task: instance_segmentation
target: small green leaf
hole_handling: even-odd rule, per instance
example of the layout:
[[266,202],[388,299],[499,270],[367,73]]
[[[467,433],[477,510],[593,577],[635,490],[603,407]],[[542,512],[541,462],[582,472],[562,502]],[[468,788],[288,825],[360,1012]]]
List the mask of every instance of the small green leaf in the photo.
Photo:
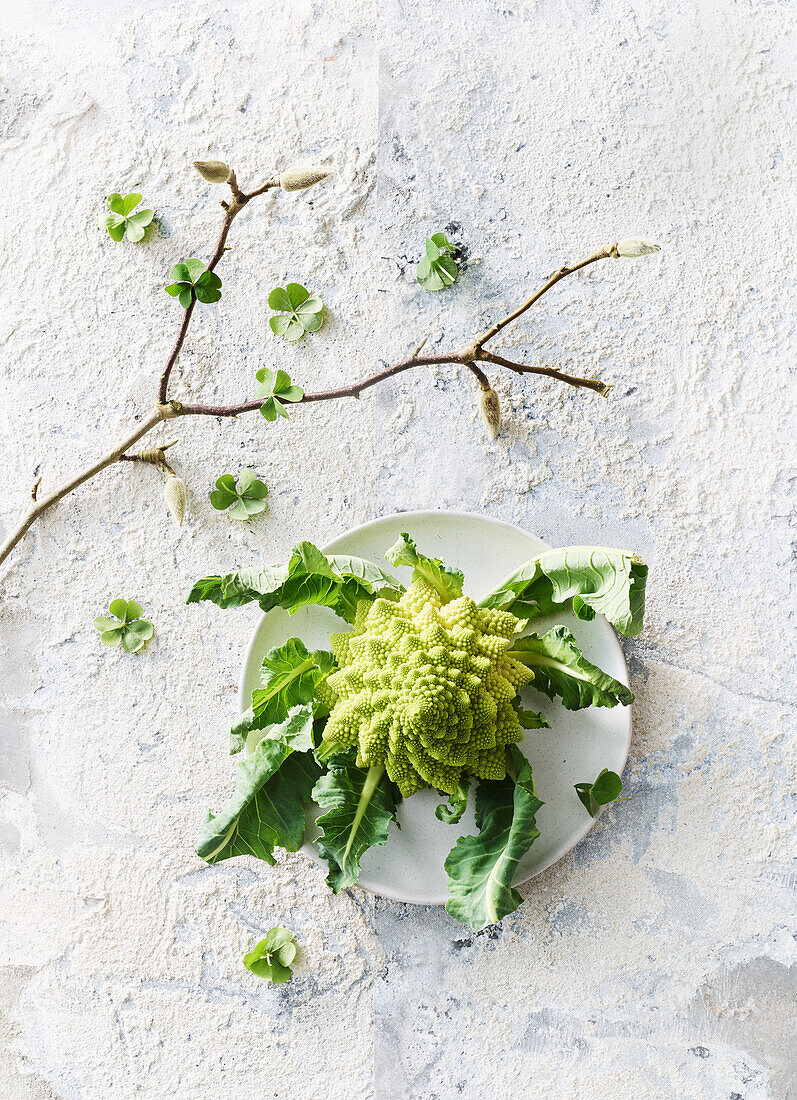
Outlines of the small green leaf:
[[317,297],[310,297],[296,307],[295,312],[299,317],[321,313],[324,307],[323,301]]
[[103,212],[98,219],[98,226],[103,229],[109,229],[124,223],[124,217],[118,214],[110,212]]
[[182,308],[187,309],[195,299],[205,305],[220,300],[222,282],[219,276],[205,268],[204,262],[198,259],[188,259],[173,266],[170,273],[171,284],[165,288],[172,297],[177,296]]
[[145,209],[133,214],[127,219],[128,224],[132,223],[146,228],[152,221],[154,216],[154,211],[150,209]]
[[282,984],[288,981],[291,977],[291,972],[289,968],[283,966],[276,958],[272,958],[271,969],[271,981],[275,984]]
[[550,728],[550,724],[543,714],[522,708],[519,704],[517,697],[511,702],[517,714],[520,724],[523,729],[529,729]]
[[432,263],[440,257],[441,253],[440,249],[431,238],[427,238],[425,244],[426,258]]
[[606,805],[618,798],[622,791],[623,787],[621,777],[614,772],[604,768],[593,786],[593,796],[599,805]]
[[248,517],[248,513],[245,502],[237,498],[227,512],[228,518],[239,521],[246,520]]
[[616,773],[605,768],[592,784],[584,782],[575,784],[574,788],[579,798],[589,814],[593,817],[597,816],[601,807],[617,800],[623,789],[622,779]]
[[297,283],[289,283],[286,288],[274,288],[269,295],[268,302],[271,308],[281,311],[280,315],[269,318],[269,325],[273,333],[292,342],[300,340],[306,332],[317,332],[323,322],[324,303],[319,297],[310,297],[305,287]]
[[286,928],[278,926],[269,930],[265,939],[266,949],[275,953],[280,948],[289,944],[293,947],[293,954],[287,961],[291,961],[296,951],[293,941],[293,934]]
[[100,616],[100,617],[95,618],[93,625],[98,631],[103,632],[114,629],[119,628],[119,620],[116,618],[112,618]]
[[433,265],[436,273],[445,285],[452,285],[456,280],[458,273],[458,269],[456,263],[449,256],[442,256]]
[[294,311],[309,298],[309,292],[301,284],[295,283],[288,283],[286,289],[287,294],[290,304],[290,309]]
[[439,804],[435,810],[435,815],[438,820],[448,824],[455,824],[460,821],[467,807],[470,780],[466,777],[460,781],[456,794],[445,796],[447,801]]
[[136,652],[144,646],[154,635],[154,629],[151,623],[144,620],[139,620],[127,624],[125,630],[122,644],[124,649],[130,653]]
[[281,287],[276,287],[270,293],[268,297],[268,304],[270,308],[279,311],[292,312],[291,302],[285,289]]
[[188,273],[188,277],[191,282],[196,283],[200,277],[206,272],[206,266],[203,260],[195,258],[189,258],[184,261],[184,265]]
[[258,481],[257,476],[253,470],[247,468],[242,470],[239,476],[238,482],[239,490],[243,496],[247,494],[252,486],[256,483],[263,485]]
[[141,617],[143,610],[140,604],[133,600],[129,601],[120,598],[112,601],[109,607],[112,618],[100,616],[94,620],[94,626],[100,633],[101,640],[106,646],[117,647],[121,644],[126,651],[132,653],[142,648],[144,644],[154,636],[154,628],[151,623]]
[[419,263],[417,269],[417,280],[422,286],[432,273],[432,268],[431,263],[428,258],[424,257]]
[[216,482],[217,488],[230,492],[235,495],[236,489],[236,485],[234,475],[230,474],[220,475]]
[[437,246],[441,253],[450,254],[454,251],[454,245],[451,243],[443,232],[439,232],[431,235],[431,241]]
[[261,368],[256,373],[256,378],[263,388],[263,396],[269,395],[273,392],[274,374],[269,368]]
[[297,949],[293,943],[287,943],[282,946],[274,949],[277,960],[285,967],[289,967],[295,958]]
[[300,386],[292,385],[286,391],[281,392],[279,396],[282,401],[295,402],[301,401],[304,395],[304,391]]
[[221,293],[218,289],[204,285],[195,285],[195,293],[198,301],[204,304],[210,304],[219,301],[221,297]]
[[253,470],[246,469],[241,472],[237,486],[233,474],[221,475],[216,482],[216,489],[211,491],[209,496],[212,506],[218,510],[229,509],[228,516],[233,519],[242,520],[263,512],[267,506],[265,499],[268,493],[268,487],[259,480]]
[[255,478],[245,490],[244,494],[246,498],[255,501],[263,501],[268,494],[268,487],[259,479]]
[[126,227],[126,235],[127,239],[134,243],[141,241],[145,235],[145,229],[131,220],[128,220]]
[[412,580],[423,579],[439,593],[443,603],[447,603],[462,596],[464,575],[461,570],[446,566],[439,558],[429,559],[419,552],[415,543],[406,532],[402,532],[398,540],[386,552],[385,559],[395,566],[408,566],[413,568]]
[[133,213],[134,209],[140,203],[142,195],[135,193],[130,193],[123,198],[119,193],[114,193],[107,198],[106,203],[109,212],[100,216],[98,224],[107,231],[114,241],[120,241],[126,236],[128,240],[136,243],[143,239],[145,227],[152,221],[155,213],[151,210],[143,210]]
[[221,511],[231,506],[235,501],[235,495],[230,493],[226,490],[212,490],[209,495],[210,502],[215,509]]
[[283,370],[278,370],[273,385],[273,394],[281,396],[282,391],[290,386],[290,376]]
[[421,259],[417,267],[416,276],[418,283],[427,290],[434,291],[442,290],[451,285],[456,281],[458,274],[458,267],[452,255],[457,249],[447,238],[444,233],[436,233],[426,239],[425,246],[426,255]]
[[250,951],[244,955],[244,965],[255,975],[265,980],[269,980],[276,984],[282,984],[291,978],[290,967],[296,957],[296,948],[292,933],[283,928],[270,929],[265,938]]
[[143,613],[143,609],[141,605],[135,601],[127,601],[125,612],[123,618],[126,623],[139,618]]
[[263,416],[268,422],[272,422],[276,421],[278,414],[275,399],[272,397],[268,397],[260,407],[260,411]]

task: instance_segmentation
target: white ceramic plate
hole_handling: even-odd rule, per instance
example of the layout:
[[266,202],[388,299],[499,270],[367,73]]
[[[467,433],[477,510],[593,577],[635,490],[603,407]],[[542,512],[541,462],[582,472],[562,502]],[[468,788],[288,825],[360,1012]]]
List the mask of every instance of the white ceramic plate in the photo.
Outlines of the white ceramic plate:
[[[521,748],[532,764],[538,795],[545,803],[536,818],[541,834],[519,865],[514,881],[516,885],[543,871],[569,851],[594,825],[573,789],[576,782],[593,781],[604,767],[622,774],[630,746],[631,718],[629,707],[593,708],[573,713],[529,687],[522,694],[526,707],[545,713],[552,729],[527,730]],[[450,511],[405,512],[378,519],[349,531],[323,548],[325,552],[367,557],[409,583],[410,569],[390,569],[383,554],[405,530],[424,553],[465,571],[465,592],[477,600],[525,561],[550,547],[529,532],[483,515]],[[468,809],[458,826],[438,822],[433,811],[441,798],[434,792],[426,789],[401,802],[398,814],[401,830],[391,826],[387,845],[370,849],[362,859],[360,886],[394,900],[423,904],[444,904],[447,899],[444,860],[459,836],[475,833],[472,792]],[[331,610],[310,605],[291,616],[279,608],[264,615],[254,632],[244,662],[239,690],[239,705],[242,712],[249,706],[253,689],[259,685],[259,669],[266,651],[298,635],[309,648],[328,648],[328,634],[345,628]],[[533,623],[535,633],[560,621],[572,629],[587,657],[622,683],[628,684],[628,670],[613,628],[600,616],[587,623],[568,613]],[[319,860],[312,838],[302,849]]]

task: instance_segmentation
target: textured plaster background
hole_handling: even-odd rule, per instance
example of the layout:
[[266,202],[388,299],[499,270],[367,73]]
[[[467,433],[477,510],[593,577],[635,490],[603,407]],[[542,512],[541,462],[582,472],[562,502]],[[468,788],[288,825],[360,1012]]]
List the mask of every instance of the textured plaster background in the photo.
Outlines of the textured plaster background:
[[[795,1090],[793,845],[794,687],[789,672],[788,364],[794,328],[788,257],[794,238],[793,6],[788,3],[413,2],[36,3],[3,4],[0,82],[2,162],[3,522],[11,526],[39,469],[45,491],[108,446],[149,404],[180,313],[161,288],[174,260],[208,253],[217,231],[219,194],[188,168],[195,156],[224,156],[246,185],[299,158],[335,160],[335,181],[304,196],[276,195],[252,205],[233,226],[220,305],[200,308],[175,376],[175,395],[215,401],[250,396],[257,367],[276,363],[313,389],[361,375],[408,353],[425,333],[440,350],[458,344],[520,301],[556,266],[624,235],[653,236],[664,248],[652,261],[607,263],[565,282],[503,340],[520,355],[615,383],[609,401],[540,380],[498,376],[506,430],[490,444],[477,421],[472,383],[451,368],[407,374],[355,401],[299,410],[289,423],[188,421],[163,431],[192,493],[188,523],[179,533],[166,515],[155,471],[124,467],[108,472],[37,526],[0,582],[2,692],[0,1095],[21,1098],[510,1098],[782,1098]],[[518,522],[555,544],[594,542],[637,549],[652,565],[646,633],[626,646],[638,699],[627,784],[634,801],[613,807],[576,851],[524,889],[526,904],[499,927],[474,936],[439,911],[400,906],[354,891],[334,899],[309,859],[291,855],[273,869],[244,860],[206,868],[192,852],[197,819],[226,798],[232,771],[225,744],[244,647],[259,611],[183,606],[188,585],[201,574],[280,558],[298,537],[324,541],[349,526],[398,509],[452,506]],[[267,331],[267,290],[293,277],[322,294],[330,309],[326,327],[293,349]],[[412,277],[425,235],[452,222],[475,262],[445,296],[424,294]],[[117,594],[141,599],[158,632],[156,642],[135,658],[102,648],[90,623]],[[271,486],[269,514],[242,527],[213,512],[206,497],[215,475],[250,464]],[[240,956],[255,936],[278,921],[294,929],[302,949],[293,983],[273,989],[243,971]],[[138,187],[158,218],[144,245],[115,244],[95,226],[106,193]]]

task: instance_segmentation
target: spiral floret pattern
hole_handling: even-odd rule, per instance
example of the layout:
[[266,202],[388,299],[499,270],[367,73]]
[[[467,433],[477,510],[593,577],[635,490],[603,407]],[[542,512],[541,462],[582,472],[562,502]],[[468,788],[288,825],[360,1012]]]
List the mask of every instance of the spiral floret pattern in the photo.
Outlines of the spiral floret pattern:
[[324,733],[324,740],[357,747],[359,761],[366,766],[382,764],[405,798],[427,785],[454,794],[464,774],[497,781],[505,776],[505,746],[522,740],[523,731],[512,702],[518,691],[534,678],[529,669],[505,654],[521,621],[506,611],[480,608],[466,595],[444,604],[436,590],[423,580],[415,580],[397,603],[382,598],[360,604],[352,632],[331,635],[330,643],[340,669],[327,678],[323,691],[331,712]]

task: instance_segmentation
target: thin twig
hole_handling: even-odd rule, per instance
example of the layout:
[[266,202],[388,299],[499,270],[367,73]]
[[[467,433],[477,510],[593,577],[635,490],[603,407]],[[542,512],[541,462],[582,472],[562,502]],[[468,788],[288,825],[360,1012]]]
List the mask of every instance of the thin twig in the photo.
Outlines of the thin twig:
[[473,362],[467,362],[466,364],[475,377],[481,390],[485,392],[491,388],[489,380],[484,372]]
[[[411,357],[350,385],[328,390],[306,393],[296,404],[331,400],[349,397],[358,398],[363,391],[395,375],[418,366],[429,365],[462,364],[463,360],[457,353],[449,355]],[[247,412],[258,411],[263,403],[263,398],[232,405],[211,406],[207,405],[177,403],[178,416],[204,415],[223,417],[234,417]]]
[[504,328],[523,314],[550,289],[565,277],[599,260],[613,256],[616,245],[609,248],[600,250],[575,264],[562,267],[548,279],[544,285],[519,307],[497,322],[478,337],[474,343],[473,348],[478,351]]
[[174,412],[167,406],[159,406],[137,427],[135,431],[110,452],[91,466],[73,478],[59,489],[38,501],[35,506],[27,515],[0,550],[0,565],[2,563],[36,520],[46,511],[64,497],[97,474],[120,459],[121,455],[131,447],[157,424],[174,416]]
[[278,177],[273,177],[258,188],[246,194],[245,198],[249,200],[262,194],[271,189],[279,187],[280,185]]
[[535,374],[549,377],[577,388],[585,388],[595,391],[605,398],[609,393],[611,386],[598,380],[569,375],[553,368],[527,365],[514,362],[503,357],[483,350],[480,354],[480,360],[502,366],[518,374]]
[[[271,179],[259,188],[248,194],[243,192],[238,185],[235,172],[231,170],[228,180],[232,195],[231,201],[222,203],[225,212],[220,233],[213,253],[207,265],[207,270],[213,271],[221,259],[225,251],[227,238],[233,221],[237,215],[253,198],[280,184],[278,179]],[[197,299],[193,297],[191,302],[185,311],[175,344],[163,370],[158,387],[158,403],[163,404],[167,401],[169,382],[172,370],[181,351]]]
[[197,299],[193,299],[184,311],[183,316],[177,338],[162,373],[158,389],[158,401],[161,405],[166,402],[169,382],[172,369],[181,351]]

